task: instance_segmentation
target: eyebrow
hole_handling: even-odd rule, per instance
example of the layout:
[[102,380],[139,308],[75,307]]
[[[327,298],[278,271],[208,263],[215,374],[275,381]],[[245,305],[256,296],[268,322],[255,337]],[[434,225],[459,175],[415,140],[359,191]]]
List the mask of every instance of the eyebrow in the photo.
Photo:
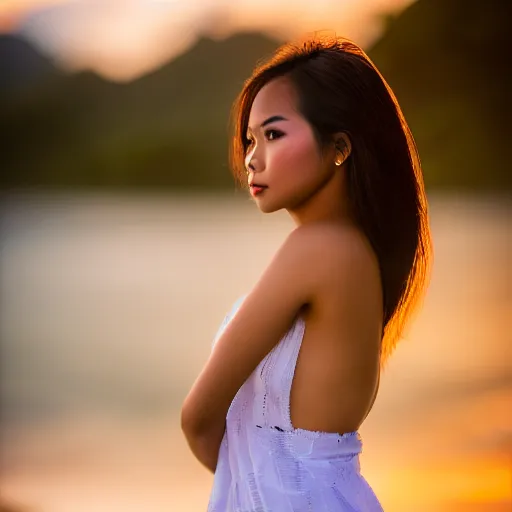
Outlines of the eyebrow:
[[[280,115],[275,115],[268,118],[260,124],[260,128],[262,128],[267,125],[273,122],[280,121],[285,121],[289,120]],[[252,130],[248,125],[247,130],[252,131]]]

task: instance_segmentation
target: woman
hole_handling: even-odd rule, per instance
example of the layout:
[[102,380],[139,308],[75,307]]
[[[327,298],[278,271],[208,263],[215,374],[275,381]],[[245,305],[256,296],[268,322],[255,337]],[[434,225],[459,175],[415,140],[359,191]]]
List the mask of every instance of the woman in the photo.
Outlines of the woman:
[[193,454],[215,474],[209,512],[382,511],[381,504],[360,471],[359,456],[363,445],[358,430],[372,407],[379,388],[380,372],[396,345],[427,287],[431,258],[431,240],[422,174],[415,143],[394,94],[367,55],[355,43],[344,38],[314,38],[284,45],[247,80],[235,104],[231,159],[236,179],[247,183],[258,208],[266,214],[285,208],[296,224],[251,292],[235,302],[216,335],[212,355],[187,396],[182,409],[182,427]]

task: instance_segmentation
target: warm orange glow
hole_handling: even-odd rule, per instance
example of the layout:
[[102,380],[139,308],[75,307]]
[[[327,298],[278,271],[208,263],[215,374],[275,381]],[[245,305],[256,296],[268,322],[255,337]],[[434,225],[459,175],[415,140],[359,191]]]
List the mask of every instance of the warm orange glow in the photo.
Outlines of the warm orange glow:
[[[151,503],[153,510],[181,510],[185,512],[204,509],[211,487],[213,477],[192,456],[178,426],[179,418],[172,417],[156,422],[125,423],[117,421],[93,420],[84,416],[72,418],[59,424],[58,430],[50,424],[45,428],[18,434],[15,439],[24,454],[19,460],[31,460],[30,466],[22,464],[3,476],[2,481],[9,492],[6,496],[23,496],[27,503],[44,503],[53,505],[50,510],[58,512],[68,510],[71,502],[75,503],[77,512],[89,510],[131,510],[136,503]],[[509,453],[476,456],[446,455],[446,441],[440,436],[438,451],[421,444],[406,453],[398,452],[396,458],[388,457],[384,458],[372,449],[364,454],[362,461],[363,472],[381,500],[385,510],[396,512],[420,512],[468,510],[487,511],[485,504],[510,502],[512,498],[510,484],[512,476]],[[472,509],[464,508],[463,504],[476,506]],[[425,459],[430,451],[430,460]]]
[[0,32],[7,32],[15,30],[19,25],[20,21],[29,13],[35,9],[55,5],[68,3],[70,0],[3,0],[0,4]]
[[439,460],[429,466],[391,469],[384,477],[384,486],[380,493],[384,504],[388,504],[393,511],[399,504],[439,505],[456,501],[469,502],[497,502],[506,500],[511,498],[510,482],[512,477],[511,470],[506,460],[500,461],[475,461],[471,464],[462,463],[458,460],[444,461]]
[[28,14],[36,10],[60,4],[74,5],[57,22],[45,20],[36,30],[35,39],[52,42],[50,46],[57,48],[56,60],[69,70],[92,69],[104,76],[116,81],[130,80],[152,70],[186,50],[201,33],[222,38],[241,30],[260,30],[283,39],[305,33],[324,30],[334,31],[365,46],[379,35],[381,29],[378,13],[402,9],[415,0],[353,0],[341,2],[326,0],[311,2],[304,0],[285,0],[277,4],[268,0],[241,0],[230,4],[219,11],[213,2],[206,0],[190,3],[180,0],[153,2],[134,2],[127,0],[88,3],[72,0],[8,0],[0,3],[0,32],[12,31],[18,28]]

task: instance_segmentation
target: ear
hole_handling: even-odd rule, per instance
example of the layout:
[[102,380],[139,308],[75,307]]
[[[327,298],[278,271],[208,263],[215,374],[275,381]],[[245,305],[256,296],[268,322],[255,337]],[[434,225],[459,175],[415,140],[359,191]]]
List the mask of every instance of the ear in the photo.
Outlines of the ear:
[[344,132],[339,132],[334,135],[334,142],[336,151],[336,155],[341,155],[343,162],[351,153],[352,149],[352,145],[349,136]]

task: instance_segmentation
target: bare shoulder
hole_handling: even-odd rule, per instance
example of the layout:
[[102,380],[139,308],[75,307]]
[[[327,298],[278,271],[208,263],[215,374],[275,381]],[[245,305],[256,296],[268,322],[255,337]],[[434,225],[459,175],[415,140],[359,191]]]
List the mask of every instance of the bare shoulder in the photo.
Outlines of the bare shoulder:
[[352,285],[358,288],[364,283],[374,283],[380,280],[379,264],[375,253],[369,241],[362,231],[352,226],[342,226],[330,224],[316,224],[297,227],[290,235],[288,241],[292,254],[296,248],[306,254],[305,263],[317,267],[314,274],[322,285],[325,281],[334,285],[340,284],[340,279],[346,287]]
[[300,242],[308,251],[307,264],[315,269],[311,272],[306,272],[310,279],[309,287],[310,293],[311,317],[323,325],[330,325],[333,330],[346,332],[341,336],[347,340],[361,337],[378,342],[382,332],[383,310],[383,299],[380,269],[377,256],[365,234],[357,228],[329,224],[308,226],[300,233]]
[[288,239],[293,239],[300,243],[307,245],[314,243],[317,248],[331,252],[340,250],[348,254],[360,251],[371,253],[371,247],[366,237],[362,231],[354,226],[322,223],[310,224],[298,227],[289,234]]

